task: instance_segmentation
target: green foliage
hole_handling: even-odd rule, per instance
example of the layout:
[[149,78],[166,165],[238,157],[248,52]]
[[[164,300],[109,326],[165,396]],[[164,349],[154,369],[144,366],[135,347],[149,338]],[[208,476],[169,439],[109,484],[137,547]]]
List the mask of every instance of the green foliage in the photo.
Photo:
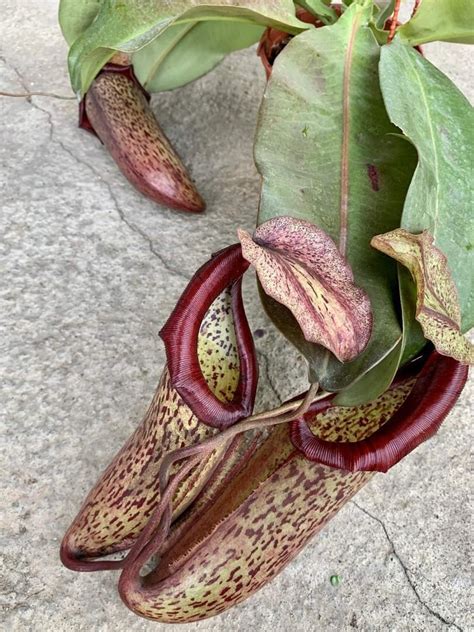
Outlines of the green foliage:
[[398,30],[401,39],[407,43],[413,46],[435,41],[445,41],[459,43],[474,44],[474,2],[470,0],[423,0],[420,5],[414,17],[400,28]]
[[194,23],[198,21],[229,21],[246,25],[275,26],[296,33],[309,27],[295,18],[293,0],[209,0],[205,2],[193,0],[176,0],[172,2],[152,0],[103,0],[94,21],[74,42],[69,53],[69,68],[73,89],[83,95],[100,69],[113,55],[115,51],[134,53],[151,42],[170,26]]
[[[354,274],[356,284],[365,289],[371,300],[374,318],[373,335],[366,350],[354,361],[342,364],[319,347],[306,341],[289,313],[264,296],[265,308],[274,322],[309,360],[312,380],[319,380],[326,390],[340,390],[348,386],[387,356],[400,342],[402,333],[397,312],[397,266],[370,247],[370,241],[382,226],[395,228],[399,226],[405,196],[415,164],[413,147],[394,133],[398,131],[388,120],[379,86],[378,67],[380,49],[369,26],[372,8],[353,4],[335,25],[309,31],[294,38],[276,61],[261,110],[255,149],[256,162],[263,179],[259,224],[277,215],[289,215],[310,221],[327,232],[345,252]],[[378,367],[373,391],[380,393],[392,379],[398,363]]]
[[435,246],[444,253],[459,294],[462,318],[462,331],[466,331],[474,325],[474,276],[470,273],[474,268],[474,216],[472,212],[472,149],[474,141],[474,112],[468,101],[447,77],[417,52],[397,39],[382,49],[380,68],[381,85],[386,107],[392,122],[402,130],[417,149],[419,162],[404,204],[401,227],[415,234],[427,229],[433,236]]
[[319,18],[319,19],[325,23],[334,23],[337,19],[337,13],[330,6],[331,3],[330,0],[297,0],[297,4]]
[[378,12],[376,18],[376,27],[382,30],[386,21],[393,13],[394,8],[395,4],[395,0],[375,0],[374,4],[377,6]]
[[93,21],[99,11],[102,0],[60,0],[59,11],[59,23],[64,37],[69,45],[72,45],[75,40],[88,28]]
[[170,27],[146,46],[133,54],[132,59],[135,72],[142,85],[150,92],[157,92],[176,88],[192,81],[212,70],[229,53],[250,46],[259,40],[264,30],[262,26],[229,21],[203,21],[180,24]]

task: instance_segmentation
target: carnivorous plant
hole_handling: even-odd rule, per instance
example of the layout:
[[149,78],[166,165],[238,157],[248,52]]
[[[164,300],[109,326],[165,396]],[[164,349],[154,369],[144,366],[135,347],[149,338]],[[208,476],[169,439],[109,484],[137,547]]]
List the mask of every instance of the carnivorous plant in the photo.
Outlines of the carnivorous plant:
[[[150,95],[182,86],[208,72],[230,52],[256,44],[267,80],[255,138],[255,161],[263,183],[254,234],[239,230],[236,242],[210,257],[194,275],[161,332],[168,359],[156,392],[143,421],[90,492],[61,542],[61,560],[75,571],[119,570],[118,590],[125,604],[139,615],[162,622],[195,622],[235,606],[273,578],[377,471],[384,472],[434,434],[460,396],[474,349],[465,334],[474,324],[473,257],[474,230],[469,177],[474,133],[472,106],[450,80],[424,57],[420,45],[434,41],[474,43],[473,3],[468,0],[421,0],[405,23],[399,21],[400,0],[206,0],[60,0],[60,25],[70,47],[68,61],[72,86],[80,99],[80,124],[97,135],[131,183],[154,201],[183,211],[203,211],[204,202],[149,107]],[[259,369],[242,294],[242,277],[255,270],[262,304],[272,322],[308,362],[308,390],[274,410],[253,413]]]

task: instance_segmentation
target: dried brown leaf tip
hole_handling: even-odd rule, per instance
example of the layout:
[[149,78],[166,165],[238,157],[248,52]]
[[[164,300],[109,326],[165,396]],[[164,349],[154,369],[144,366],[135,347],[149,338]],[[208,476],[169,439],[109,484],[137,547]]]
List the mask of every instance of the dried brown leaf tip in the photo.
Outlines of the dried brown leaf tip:
[[320,344],[330,350],[341,362],[351,361],[364,350],[370,338],[372,326],[372,316],[369,298],[363,290],[355,285],[352,270],[331,238],[325,232],[309,222],[289,217],[279,217],[264,223],[256,229],[253,238],[243,230],[238,231],[244,258],[254,266],[265,292],[291,310],[308,341]]
[[417,291],[416,306],[416,318],[422,327],[425,337],[432,342],[439,353],[453,358],[463,363],[474,364],[474,347],[461,333],[461,316],[457,289],[449,270],[446,257],[434,244],[432,235],[427,231],[415,236],[402,228],[374,237],[372,246],[403,264],[410,272],[415,282]]

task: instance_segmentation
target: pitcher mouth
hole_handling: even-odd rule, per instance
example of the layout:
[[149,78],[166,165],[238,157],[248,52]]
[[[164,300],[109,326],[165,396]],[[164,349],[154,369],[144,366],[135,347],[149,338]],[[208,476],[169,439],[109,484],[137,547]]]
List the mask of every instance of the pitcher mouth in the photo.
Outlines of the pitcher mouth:
[[[318,402],[304,417],[291,422],[290,437],[294,446],[310,460],[334,468],[352,471],[375,471],[386,472],[420,444],[434,435],[456,402],[466,382],[468,375],[468,367],[453,359],[432,351],[428,357],[415,361],[400,371],[393,385],[384,395],[390,397],[390,391],[404,380],[412,380],[413,385],[405,400],[391,417],[383,421],[379,428],[362,439],[348,442],[324,440],[316,435],[311,426],[317,428],[318,413],[325,411],[332,406],[330,399]],[[354,423],[361,422],[354,413]]]

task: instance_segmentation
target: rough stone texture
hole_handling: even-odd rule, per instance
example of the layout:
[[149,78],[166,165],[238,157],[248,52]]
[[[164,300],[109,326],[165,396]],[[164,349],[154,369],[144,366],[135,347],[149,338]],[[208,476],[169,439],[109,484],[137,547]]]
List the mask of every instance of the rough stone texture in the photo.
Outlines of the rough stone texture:
[[[188,216],[160,208],[133,191],[96,139],[76,127],[76,103],[48,98],[17,99],[0,97],[1,226],[1,366],[3,434],[1,440],[1,602],[5,630],[111,630],[165,630],[130,614],[118,599],[113,574],[75,574],[61,567],[58,558],[58,542],[91,485],[141,417],[155,387],[164,362],[164,351],[157,334],[192,272],[212,252],[234,240],[237,225],[252,230],[260,184],[252,160],[252,138],[265,76],[252,50],[232,56],[218,70],[194,84],[153,100],[158,117],[192,172],[209,206],[205,216]],[[299,630],[431,631],[472,628],[468,616],[470,577],[468,461],[472,384],[435,438],[364,489],[273,583],[235,610],[214,619],[179,628],[198,631],[243,630]],[[56,0],[3,1],[0,46],[0,91],[51,90],[65,94],[70,90],[65,66],[66,48],[56,24]],[[266,331],[257,341],[262,368],[259,406],[274,404],[301,388],[305,364],[289,351],[260,310],[251,279],[248,288],[252,326]],[[434,45],[427,48],[427,54],[473,98],[469,77],[472,58],[464,46]],[[342,577],[338,588],[329,583],[334,573]]]

